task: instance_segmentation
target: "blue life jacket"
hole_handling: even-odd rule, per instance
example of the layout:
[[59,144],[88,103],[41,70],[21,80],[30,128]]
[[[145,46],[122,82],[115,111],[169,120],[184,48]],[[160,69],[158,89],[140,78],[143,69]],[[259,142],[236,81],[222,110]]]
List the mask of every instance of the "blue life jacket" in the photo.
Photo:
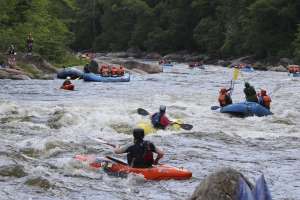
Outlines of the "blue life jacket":
[[160,123],[161,118],[163,115],[159,112],[157,113],[156,113],[151,116],[151,120],[153,127],[158,128],[164,128]]

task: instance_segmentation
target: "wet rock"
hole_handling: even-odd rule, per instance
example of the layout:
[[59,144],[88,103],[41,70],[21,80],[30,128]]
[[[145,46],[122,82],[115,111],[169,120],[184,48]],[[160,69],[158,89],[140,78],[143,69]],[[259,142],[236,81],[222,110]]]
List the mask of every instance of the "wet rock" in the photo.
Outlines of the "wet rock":
[[257,70],[261,70],[265,71],[269,69],[268,68],[266,65],[259,62],[255,62],[252,66],[253,66],[253,68]]
[[106,56],[109,57],[121,58],[125,58],[129,57],[127,53],[125,52],[110,52],[112,53],[107,53]]
[[151,53],[145,54],[147,55],[143,58],[147,59],[158,60],[162,58],[162,57],[159,53],[153,52]]
[[39,187],[46,190],[50,189],[52,186],[48,180],[44,178],[40,177],[34,177],[36,178],[31,178],[27,180],[26,180],[25,184],[31,186]]
[[4,69],[0,69],[0,79],[6,79],[23,80],[29,80],[30,78],[27,74],[22,71],[14,69],[6,68],[2,68]]
[[280,58],[280,59],[279,63],[284,66],[287,66],[294,63],[292,59],[286,58]]
[[0,166],[0,176],[7,176],[20,178],[26,176],[27,174],[26,172],[25,174],[24,167],[22,165],[16,164],[9,164],[11,165],[6,165]]
[[218,65],[225,67],[231,64],[231,62],[230,61],[218,60],[217,62],[217,66]]
[[155,73],[159,73],[163,71],[161,66],[154,64],[149,64],[141,63],[137,61],[131,60],[127,60],[129,61],[122,62],[118,64],[124,65],[127,69],[136,69],[144,71],[151,74]]
[[233,200],[237,199],[237,194],[239,186],[239,180],[240,178],[244,179],[247,184],[248,184],[250,188],[253,188],[253,185],[239,172],[233,169],[229,168],[224,168],[210,175],[201,182],[196,188],[192,196],[189,200]]
[[284,66],[280,65],[280,66],[275,67],[271,67],[270,66],[269,71],[284,72],[287,72],[287,70]]
[[171,53],[173,54],[168,54],[163,57],[163,59],[174,61],[180,62],[184,61],[183,56],[183,54],[177,53],[179,54],[175,53]]
[[126,52],[128,57],[141,58],[143,56],[143,52],[138,48],[130,47],[132,48],[129,48]]

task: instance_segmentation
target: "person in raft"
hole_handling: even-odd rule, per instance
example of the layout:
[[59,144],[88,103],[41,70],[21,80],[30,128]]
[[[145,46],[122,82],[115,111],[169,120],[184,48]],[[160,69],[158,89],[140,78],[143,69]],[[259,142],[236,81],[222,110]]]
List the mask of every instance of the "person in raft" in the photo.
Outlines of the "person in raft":
[[258,100],[256,92],[253,86],[252,86],[247,82],[245,82],[245,86],[244,90],[246,101],[250,102],[254,102],[258,103]]
[[171,124],[173,123],[168,119],[168,117],[166,115],[166,106],[162,105],[161,105],[159,109],[159,112],[155,113],[151,116],[151,121],[154,128],[160,129],[164,129]]
[[71,85],[72,84],[71,81],[71,77],[68,76],[65,81],[64,81],[62,86]]
[[[144,130],[139,128],[137,128],[133,130],[133,134],[134,140],[132,145],[122,146],[124,147],[117,146],[113,151],[117,154],[127,153],[127,161],[129,166],[136,168],[147,168],[152,167],[152,164],[157,165],[159,160],[163,157],[164,153],[161,149],[155,146],[152,142],[144,140]],[[154,161],[153,154],[154,153],[158,154],[157,155],[156,159]]]
[[232,104],[232,100],[230,94],[228,94],[228,91],[232,90],[230,89],[232,88],[227,89],[225,88],[221,88],[220,93],[219,91],[219,96],[218,100],[220,105],[220,107],[222,107]]
[[259,104],[270,110],[271,99],[270,96],[267,95],[267,91],[263,89],[261,89],[260,93],[258,95],[258,100]]

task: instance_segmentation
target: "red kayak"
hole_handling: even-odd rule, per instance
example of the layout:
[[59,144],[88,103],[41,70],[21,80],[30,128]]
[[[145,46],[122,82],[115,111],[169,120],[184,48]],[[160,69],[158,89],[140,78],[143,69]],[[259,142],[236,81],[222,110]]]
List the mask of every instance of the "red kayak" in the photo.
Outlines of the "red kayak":
[[114,158],[108,156],[104,158],[97,157],[93,155],[77,155],[76,154],[75,159],[84,163],[87,163],[91,168],[96,169],[102,168],[108,172],[119,174],[127,174],[131,173],[143,175],[146,180],[157,180],[155,181],[164,180],[168,180],[172,179],[177,180],[184,180],[188,179],[192,177],[192,172],[182,168],[178,168],[162,164],[156,165],[150,168],[133,168],[129,166],[124,162]]
[[61,89],[70,90],[74,90],[75,86],[72,84],[67,85],[61,86]]

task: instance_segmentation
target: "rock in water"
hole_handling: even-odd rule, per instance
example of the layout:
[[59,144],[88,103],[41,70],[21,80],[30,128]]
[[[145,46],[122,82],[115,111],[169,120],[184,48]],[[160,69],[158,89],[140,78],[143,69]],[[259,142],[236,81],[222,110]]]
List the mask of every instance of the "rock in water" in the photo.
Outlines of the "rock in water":
[[244,179],[245,181],[252,190],[253,186],[240,172],[230,168],[224,168],[210,175],[199,184],[196,188],[192,196],[189,200],[236,200],[238,195],[240,178]]

